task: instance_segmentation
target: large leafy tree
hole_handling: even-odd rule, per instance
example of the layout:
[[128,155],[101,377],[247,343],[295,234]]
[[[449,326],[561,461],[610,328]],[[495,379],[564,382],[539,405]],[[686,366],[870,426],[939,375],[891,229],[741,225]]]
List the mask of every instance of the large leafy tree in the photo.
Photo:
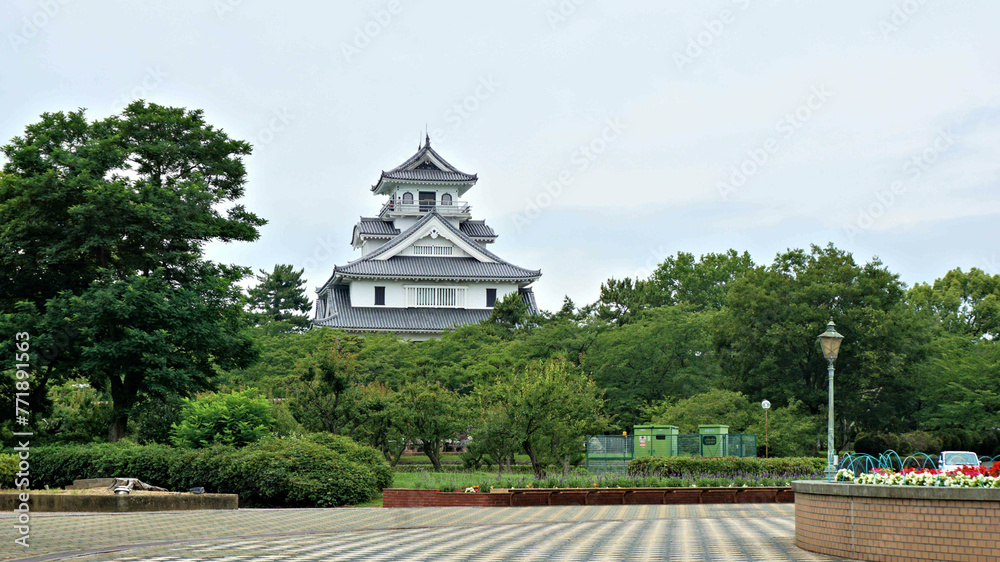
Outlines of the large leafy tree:
[[714,312],[693,312],[682,306],[666,306],[644,311],[628,324],[604,331],[595,337],[583,359],[583,367],[601,387],[607,389],[608,410],[617,416],[621,429],[630,429],[633,425],[643,422],[641,411],[646,404],[666,398],[682,399],[708,390],[718,377],[718,363],[708,328]]
[[259,283],[248,291],[250,309],[266,322],[285,322],[295,330],[302,330],[309,325],[308,315],[311,305],[305,293],[305,282],[302,278],[304,270],[295,271],[292,265],[277,263],[271,272],[260,270],[260,274],[256,277]]
[[692,253],[680,252],[661,263],[649,278],[643,279],[638,278],[610,279],[601,285],[600,299],[594,308],[598,317],[619,325],[627,324],[642,310],[664,306],[683,305],[694,311],[721,309],[726,303],[729,290],[733,283],[748,276],[757,268],[747,252],[739,253],[731,249],[722,254],[710,253],[697,258]]
[[921,388],[919,420],[921,428],[947,433],[962,429],[983,433],[1000,428],[1000,299],[1000,275],[990,275],[975,267],[966,272],[956,268],[931,284],[918,284],[910,290],[908,297],[919,318],[935,325],[935,336],[929,348],[928,358],[915,369],[916,384]]
[[41,365],[57,371],[50,377],[81,376],[111,393],[114,409],[108,436],[113,442],[124,435],[130,410],[141,397],[170,393],[188,394],[206,386],[218,366],[230,367],[247,364],[255,357],[249,340],[238,334],[241,322],[240,298],[233,285],[249,273],[245,268],[213,264],[203,259],[203,247],[210,241],[254,241],[264,221],[235,202],[243,196],[246,174],[242,158],[251,152],[248,143],[233,139],[205,122],[202,112],[136,102],[125,108],[121,114],[91,123],[82,111],[47,113],[2,149],[8,159],[0,184],[0,306],[7,322],[18,321],[41,327],[53,340],[49,358],[40,357]]
[[547,464],[558,462],[567,468],[572,454],[582,451],[585,435],[603,432],[609,423],[603,412],[604,406],[603,393],[593,380],[563,358],[554,358],[544,363],[535,363],[522,370],[505,373],[491,383],[485,381],[476,386],[473,396],[482,413],[491,415],[494,427],[498,425],[510,429],[509,434],[521,439],[521,449],[529,456],[535,475],[543,478]]
[[912,366],[921,360],[929,337],[923,325],[915,321],[904,301],[906,287],[876,259],[866,265],[858,265],[850,254],[830,246],[823,248],[813,246],[809,252],[794,249],[778,256],[771,265],[734,282],[728,293],[728,303],[716,324],[715,339],[720,358],[723,385],[742,392],[752,400],[767,398],[778,406],[787,405],[793,397],[802,401],[812,414],[824,413],[827,400],[827,366],[819,351],[816,338],[832,315],[839,330],[845,337],[836,366],[835,389],[837,426],[840,446],[862,429],[898,430],[911,424],[916,403],[914,383],[908,375]]
[[467,429],[468,411],[464,398],[437,383],[429,384],[418,382],[406,382],[396,393],[393,400],[395,407],[395,422],[399,434],[406,436],[410,439],[420,441],[422,450],[431,462],[436,471],[442,471],[441,453],[446,441],[455,438]]

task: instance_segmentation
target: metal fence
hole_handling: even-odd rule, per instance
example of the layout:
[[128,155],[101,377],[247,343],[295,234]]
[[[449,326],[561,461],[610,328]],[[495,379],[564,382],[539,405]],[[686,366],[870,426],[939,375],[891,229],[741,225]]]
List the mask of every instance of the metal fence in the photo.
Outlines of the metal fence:
[[633,440],[631,436],[611,435],[587,436],[587,469],[593,471],[617,471],[624,472],[628,463],[633,457]]
[[714,457],[730,456],[741,457],[757,457],[756,434],[680,434],[650,436],[645,438],[632,435],[608,435],[588,436],[586,446],[588,471],[625,471],[629,461],[636,457],[649,456],[691,456]]

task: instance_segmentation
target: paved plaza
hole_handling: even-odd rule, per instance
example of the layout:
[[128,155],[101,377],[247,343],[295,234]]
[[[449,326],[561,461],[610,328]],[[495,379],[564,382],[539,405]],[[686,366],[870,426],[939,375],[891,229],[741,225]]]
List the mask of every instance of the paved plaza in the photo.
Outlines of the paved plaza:
[[33,560],[193,562],[364,560],[368,562],[406,560],[445,561],[513,560],[610,561],[662,560],[666,561],[749,560],[764,562],[838,560],[804,551],[792,545],[794,505],[787,504],[567,506],[502,508],[411,508],[287,509],[106,514],[35,514],[31,520],[30,548],[15,547],[12,514],[0,515],[4,539],[0,549],[0,559]]

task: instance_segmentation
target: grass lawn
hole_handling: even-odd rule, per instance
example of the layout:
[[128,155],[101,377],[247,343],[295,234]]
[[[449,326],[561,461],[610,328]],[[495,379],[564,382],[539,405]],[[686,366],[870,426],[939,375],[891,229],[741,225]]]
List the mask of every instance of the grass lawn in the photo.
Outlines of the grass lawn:
[[[405,455],[400,458],[399,464],[424,463],[430,463],[430,459],[426,455],[420,454],[416,454],[414,455]],[[453,463],[455,462],[462,463],[462,453],[443,453],[441,457],[442,462],[448,462]],[[515,461],[520,464],[527,464],[531,462],[527,455],[521,454],[523,455],[515,455]]]

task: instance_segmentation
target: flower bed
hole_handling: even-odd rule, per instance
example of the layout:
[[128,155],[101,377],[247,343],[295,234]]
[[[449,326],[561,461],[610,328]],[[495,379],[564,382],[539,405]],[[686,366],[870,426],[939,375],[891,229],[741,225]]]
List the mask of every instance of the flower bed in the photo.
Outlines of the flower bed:
[[836,480],[840,482],[852,482],[856,484],[904,486],[954,487],[969,488],[1000,488],[1000,461],[996,461],[992,467],[964,466],[953,471],[945,472],[933,469],[904,467],[899,471],[881,468],[876,468],[869,472],[857,475],[852,470],[842,469],[836,474]]

